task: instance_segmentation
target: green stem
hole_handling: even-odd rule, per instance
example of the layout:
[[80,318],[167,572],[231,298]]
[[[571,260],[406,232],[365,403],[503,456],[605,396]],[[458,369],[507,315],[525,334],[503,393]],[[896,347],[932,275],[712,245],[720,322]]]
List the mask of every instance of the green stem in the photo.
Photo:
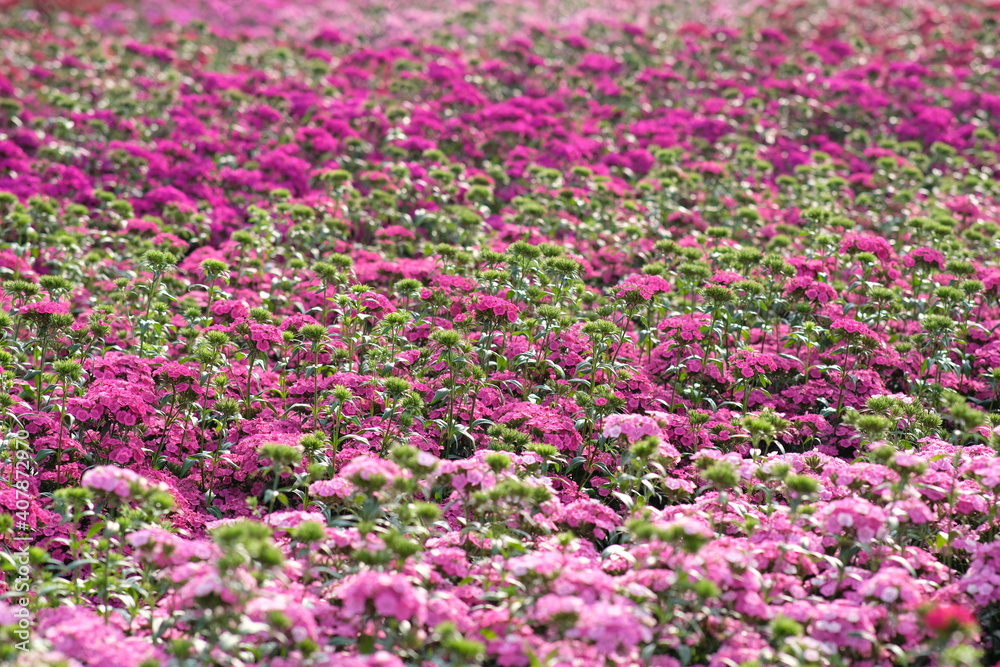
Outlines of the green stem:
[[36,407],[40,412],[42,405],[42,386],[44,374],[45,358],[48,346],[47,328],[41,338],[41,344],[40,353],[38,361],[38,373],[35,379],[36,401]]
[[64,381],[61,402],[59,421],[59,434],[57,442],[56,462],[57,484],[61,484],[62,444],[64,431],[63,426],[63,422],[65,418],[66,410],[68,383]]
[[245,404],[247,412],[249,413],[251,408],[251,384],[254,365],[256,358],[256,348],[252,347],[249,355],[248,372],[247,370]]
[[146,331],[144,324],[148,318],[152,303],[153,297],[158,288],[160,274],[156,273],[149,289],[146,302],[145,311],[143,317],[140,321],[139,356],[144,359],[144,343]]

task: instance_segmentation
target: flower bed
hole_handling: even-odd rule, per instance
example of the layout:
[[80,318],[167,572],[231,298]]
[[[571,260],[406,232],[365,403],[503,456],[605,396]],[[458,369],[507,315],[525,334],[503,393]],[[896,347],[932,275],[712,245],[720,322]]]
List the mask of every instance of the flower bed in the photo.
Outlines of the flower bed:
[[513,2],[445,9],[433,3],[250,2],[235,6],[191,2],[90,6],[87,18],[60,13],[68,4],[6,10],[0,22],[0,422],[0,659],[25,665],[526,666],[542,665],[757,666],[995,665],[1000,657],[1000,188],[996,173],[1000,111],[1000,7],[994,3],[818,3],[660,8],[637,0],[619,6]]

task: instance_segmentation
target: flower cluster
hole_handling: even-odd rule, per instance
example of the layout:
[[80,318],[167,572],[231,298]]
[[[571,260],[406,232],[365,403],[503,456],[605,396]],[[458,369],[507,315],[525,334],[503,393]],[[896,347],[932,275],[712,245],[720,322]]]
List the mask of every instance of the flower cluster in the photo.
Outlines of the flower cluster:
[[504,0],[486,3],[248,0],[224,8],[199,0],[104,2],[0,0],[0,547],[0,661],[18,664],[325,667],[604,665],[665,667],[954,665],[988,667],[1000,661],[1000,190],[999,4],[985,0],[708,2]]

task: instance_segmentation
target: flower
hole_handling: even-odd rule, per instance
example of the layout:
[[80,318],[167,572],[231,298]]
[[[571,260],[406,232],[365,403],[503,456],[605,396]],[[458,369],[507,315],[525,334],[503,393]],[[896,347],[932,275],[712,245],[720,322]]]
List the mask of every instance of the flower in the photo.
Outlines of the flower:
[[839,249],[842,254],[854,254],[865,252],[873,254],[881,261],[886,262],[895,258],[896,254],[890,243],[885,239],[881,237],[868,234],[847,234],[841,242]]
[[657,294],[670,292],[671,289],[669,284],[663,277],[655,275],[636,274],[632,274],[625,279],[618,287],[616,291],[616,297],[628,299],[632,295],[636,295],[640,301],[647,301],[653,298]]
[[923,617],[927,627],[939,634],[947,634],[957,630],[970,628],[976,625],[976,618],[973,612],[964,606],[952,604],[940,604],[932,607],[925,612]]
[[384,572],[363,571],[355,575],[347,577],[335,592],[336,598],[342,601],[341,612],[344,618],[355,622],[363,616],[373,611],[376,615],[385,618],[392,618],[398,621],[409,621],[419,626],[423,624],[427,614],[427,599],[426,592],[413,584],[409,578],[401,574]]
[[110,495],[114,495],[122,499],[129,499],[133,486],[140,486],[146,481],[140,475],[131,470],[114,466],[100,466],[89,470],[83,476],[81,482],[83,486],[94,490],[103,491]]
[[[393,484],[396,479],[410,477],[409,471],[405,471],[393,462],[369,454],[365,454],[354,458],[341,469],[338,476],[342,479],[348,480],[357,490],[368,493],[373,493]],[[330,487],[319,487],[323,491],[335,491]]]
[[787,284],[784,291],[785,296],[814,301],[818,303],[826,303],[837,298],[837,292],[830,286],[825,283],[817,281],[808,276],[800,276],[790,280]]
[[623,434],[628,442],[633,443],[646,436],[661,436],[662,432],[656,420],[649,416],[634,414],[626,415],[611,415],[605,419],[602,434],[604,438],[615,438]]
[[912,250],[904,257],[903,264],[908,267],[913,267],[925,270],[930,270],[935,269],[943,272],[945,268],[945,257],[941,252],[933,248],[925,247],[920,247]]
[[[511,322],[517,321],[519,314],[517,307],[512,303],[502,298],[486,294],[476,293],[472,297],[468,305],[477,318],[494,324],[498,324],[504,321]],[[460,314],[456,321],[465,320],[464,314]]]
[[884,510],[863,498],[852,498],[833,501],[822,506],[815,514],[816,519],[830,537],[842,540],[853,538],[862,544],[867,544],[884,534],[886,518]]
[[244,339],[258,351],[263,352],[269,351],[273,345],[277,345],[283,342],[280,330],[277,326],[260,322],[246,317],[241,317],[230,327],[230,331]]

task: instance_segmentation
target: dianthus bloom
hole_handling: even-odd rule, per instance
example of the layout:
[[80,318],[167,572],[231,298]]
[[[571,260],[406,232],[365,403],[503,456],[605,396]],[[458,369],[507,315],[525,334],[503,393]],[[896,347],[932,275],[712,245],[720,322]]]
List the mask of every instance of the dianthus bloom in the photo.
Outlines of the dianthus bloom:
[[414,232],[400,225],[390,225],[380,229],[376,233],[376,237],[380,239],[414,239],[415,235]]
[[78,420],[98,420],[103,418],[115,421],[122,425],[131,426],[143,423],[148,415],[154,411],[153,405],[155,398],[152,394],[136,384],[125,380],[111,379],[99,379],[88,385],[85,397],[72,399],[68,411]]
[[712,275],[709,281],[715,284],[728,286],[729,285],[744,280],[744,277],[738,273],[730,271],[718,271]]
[[814,301],[820,303],[826,303],[838,297],[837,292],[830,286],[824,283],[814,280],[808,276],[800,276],[789,281],[784,291],[785,296]]
[[387,298],[380,294],[374,292],[366,291],[356,297],[356,301],[361,312],[375,315],[379,319],[386,314],[396,311],[396,309]]
[[[503,320],[514,322],[518,319],[518,308],[511,302],[496,296],[480,294],[475,294],[469,304],[470,308],[476,315],[478,319],[496,322]],[[458,319],[465,319],[460,315]]]
[[960,583],[961,588],[970,596],[977,605],[984,607],[989,604],[1000,600],[1000,542],[993,542],[988,544],[976,545],[972,562]]
[[117,496],[122,499],[129,499],[133,485],[143,485],[146,481],[142,476],[128,469],[108,465],[94,468],[84,473],[81,482],[82,486],[95,490],[99,490]]
[[61,302],[41,301],[24,305],[20,310],[20,314],[27,319],[31,319],[35,316],[47,316],[55,314],[66,314],[70,311],[67,303]]
[[160,567],[174,566],[193,561],[206,561],[219,557],[219,549],[215,543],[208,540],[189,540],[182,537],[160,527],[152,527],[138,530],[130,534],[127,539],[128,543],[138,551],[143,559]]
[[345,498],[349,496],[353,493],[354,489],[353,485],[347,480],[339,477],[329,480],[319,480],[312,483],[309,488],[309,494],[322,498]]
[[370,603],[376,615],[383,618],[394,618],[399,621],[410,621],[419,626],[424,623],[427,613],[427,597],[425,591],[413,585],[409,578],[401,574],[394,573],[365,571],[346,579],[336,592],[336,597],[343,601],[342,611],[345,618],[355,620],[369,612]]
[[182,364],[172,361],[167,361],[158,369],[152,374],[160,384],[171,386],[172,390],[178,392],[193,391],[197,394],[202,394],[203,390],[197,382],[197,371]]
[[900,567],[887,566],[883,568],[863,584],[858,590],[861,595],[873,601],[877,600],[885,604],[895,604],[905,606],[909,606],[919,602],[923,596],[920,586],[916,583],[906,570]]
[[36,653],[27,661],[31,664],[110,665],[137,665],[145,663],[163,664],[166,658],[161,651],[142,638],[125,636],[121,629],[87,608],[64,606],[63,607],[41,610],[38,616],[37,637],[52,644],[52,659]]
[[616,298],[633,298],[637,297],[643,301],[647,301],[653,298],[656,294],[669,292],[671,288],[669,284],[663,277],[655,275],[634,274],[627,277],[618,287],[616,293]]
[[930,629],[938,633],[950,633],[960,628],[973,626],[977,623],[974,613],[963,606],[951,604],[943,604],[930,609],[924,616],[924,621]]
[[857,340],[867,339],[875,341],[880,341],[881,337],[863,323],[853,319],[847,318],[836,318],[831,322],[830,329],[839,333],[844,339]]
[[702,313],[693,313],[665,318],[657,327],[664,333],[663,339],[672,339],[678,343],[682,342],[687,343],[700,341],[706,337],[706,333],[702,331],[702,327],[709,324],[710,315]]
[[348,462],[339,473],[339,477],[349,480],[352,484],[360,490],[368,492],[373,492],[393,483],[395,479],[404,477],[404,471],[391,461],[366,454],[357,457]]
[[613,414],[605,418],[602,434],[604,438],[616,438],[621,435],[625,436],[629,443],[633,443],[647,436],[661,436],[662,432],[656,420],[648,416],[636,414]]
[[264,517],[264,523],[273,528],[281,530],[287,530],[296,527],[303,522],[312,521],[324,525],[326,521],[324,515],[318,512],[309,512],[297,510],[287,510],[269,514]]
[[846,498],[839,500],[833,501],[822,506],[815,516],[826,532],[832,537],[854,537],[859,542],[865,544],[883,535],[886,517],[884,512],[881,508],[862,498]]
[[652,631],[650,627],[653,623],[652,619],[640,617],[641,611],[634,606],[607,602],[597,602],[589,607],[579,620],[575,628],[566,633],[568,637],[577,637],[593,641],[600,652],[606,655],[613,653],[621,647],[630,648],[648,642],[652,639]]
[[175,593],[164,600],[164,607],[170,610],[189,609],[197,606],[201,603],[235,605],[240,597],[236,591],[240,588],[253,589],[256,585],[254,578],[245,570],[241,568],[229,573],[227,579],[223,579],[216,564],[205,561],[185,563],[170,570],[167,576],[175,583],[182,584]]
[[839,249],[842,254],[854,254],[862,252],[867,252],[874,255],[883,261],[888,261],[894,257],[895,253],[891,245],[884,238],[872,235],[852,234],[848,234],[841,243]]
[[232,328],[232,332],[243,337],[259,351],[266,352],[271,349],[272,344],[281,344],[283,341],[280,330],[274,325],[261,323],[248,318],[241,318]]
[[40,329],[49,326],[53,315],[64,315],[69,313],[69,308],[67,303],[47,301],[40,301],[24,305],[20,310],[20,315],[25,321],[33,324]]
[[742,378],[751,378],[769,373],[777,370],[778,366],[774,355],[767,353],[761,353],[750,350],[738,350],[730,359],[731,366],[736,369]]
[[944,271],[945,265],[945,257],[941,252],[933,248],[927,247],[920,247],[909,252],[903,260],[904,266],[927,270],[935,269]]
[[588,499],[581,499],[568,504],[557,511],[553,517],[553,521],[564,523],[580,532],[581,527],[591,528],[593,535],[599,539],[603,539],[619,525],[619,518],[612,510],[602,503]]
[[552,445],[565,452],[577,452],[583,443],[582,438],[576,428],[573,420],[553,408],[524,401],[500,405],[491,417],[497,424],[507,424],[533,436],[536,440]]

